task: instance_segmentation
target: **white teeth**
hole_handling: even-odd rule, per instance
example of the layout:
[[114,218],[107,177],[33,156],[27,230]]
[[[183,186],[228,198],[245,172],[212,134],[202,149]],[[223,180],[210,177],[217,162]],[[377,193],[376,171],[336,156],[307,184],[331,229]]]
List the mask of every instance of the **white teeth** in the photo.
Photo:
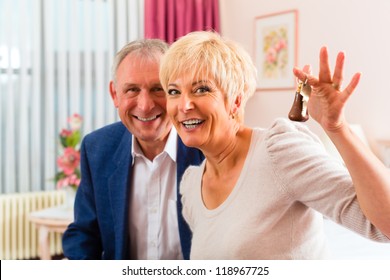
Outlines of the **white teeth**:
[[157,118],[157,116],[155,116],[148,118],[144,118],[137,116],[137,119],[141,121],[145,122],[153,120]]
[[185,127],[189,129],[191,129],[195,128],[195,127],[203,122],[202,120],[192,119],[191,120],[187,120],[182,122]]
[[198,124],[202,122],[201,120],[192,119],[192,120],[183,121],[183,124],[186,125],[191,125]]

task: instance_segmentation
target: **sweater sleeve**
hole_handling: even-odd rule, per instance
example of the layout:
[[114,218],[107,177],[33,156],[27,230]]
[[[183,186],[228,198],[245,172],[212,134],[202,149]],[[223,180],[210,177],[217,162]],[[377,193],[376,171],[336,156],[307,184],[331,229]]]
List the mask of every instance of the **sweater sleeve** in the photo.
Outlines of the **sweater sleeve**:
[[318,137],[311,132],[304,124],[292,122],[286,119],[277,119],[264,138],[268,156],[270,160],[270,166],[277,181],[281,187],[294,203],[299,202],[321,213],[325,216],[337,223],[354,231],[359,234],[371,239],[384,242],[389,242],[389,239],[377,230],[364,215],[359,205],[351,177],[343,163],[330,156],[326,151]]

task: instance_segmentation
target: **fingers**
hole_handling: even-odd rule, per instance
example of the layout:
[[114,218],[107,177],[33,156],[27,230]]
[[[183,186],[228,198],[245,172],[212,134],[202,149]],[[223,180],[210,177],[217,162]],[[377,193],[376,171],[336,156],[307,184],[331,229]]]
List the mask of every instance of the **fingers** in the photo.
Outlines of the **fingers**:
[[311,75],[311,66],[306,64],[302,70],[296,67],[293,68],[293,72],[296,77],[301,81],[305,82],[306,80],[309,85],[313,85],[319,81],[315,78],[315,77]]
[[342,93],[344,96],[345,100],[347,100],[351,95],[353,93],[359,82],[360,81],[361,73],[356,73],[352,78],[350,83],[348,85],[343,91]]
[[293,70],[294,75],[301,81],[305,82],[305,81],[307,78],[307,73],[300,69],[296,67],[294,67]]
[[304,72],[308,74],[309,76],[311,73],[311,65],[305,65],[302,70]]
[[337,90],[339,90],[341,86],[343,79],[343,70],[345,58],[345,53],[343,52],[339,52],[339,53],[336,60],[336,64],[333,76],[332,82],[332,86]]
[[302,70],[299,69],[295,67],[293,70],[294,74],[299,80],[303,82],[303,86],[301,91],[301,95],[303,95],[305,100],[307,101],[309,98],[311,94],[311,85],[317,80],[309,74],[311,74],[311,66],[309,65],[305,65]]
[[309,65],[307,65],[301,69],[295,67],[293,70],[294,75],[302,82],[307,82],[307,86],[303,86],[301,93],[306,100],[312,99],[313,112],[318,112],[316,116],[320,118],[321,114],[342,114],[342,109],[345,105],[346,102],[355,90],[359,83],[361,77],[361,73],[357,73],[354,75],[349,83],[341,93],[340,86],[344,78],[344,71],[343,73],[345,58],[345,52],[339,52],[336,59],[336,64],[334,69],[334,73],[331,73],[329,63],[328,51],[326,47],[320,49],[320,69],[318,77],[311,75],[311,70]]
[[329,65],[328,51],[326,46],[325,48],[325,46],[321,48],[320,53],[320,64],[319,75],[319,79],[321,82],[330,83],[332,82],[331,77],[331,73]]

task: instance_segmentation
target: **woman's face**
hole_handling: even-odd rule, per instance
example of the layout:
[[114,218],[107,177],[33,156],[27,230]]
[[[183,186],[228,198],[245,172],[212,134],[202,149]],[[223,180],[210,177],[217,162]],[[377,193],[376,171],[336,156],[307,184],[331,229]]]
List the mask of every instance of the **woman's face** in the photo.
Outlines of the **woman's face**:
[[167,108],[167,112],[176,128],[179,135],[185,145],[198,148],[205,150],[217,148],[220,142],[226,140],[226,134],[231,125],[229,115],[230,112],[226,96],[216,84],[213,79],[209,79],[195,80],[191,77],[185,75],[169,82],[168,87]]

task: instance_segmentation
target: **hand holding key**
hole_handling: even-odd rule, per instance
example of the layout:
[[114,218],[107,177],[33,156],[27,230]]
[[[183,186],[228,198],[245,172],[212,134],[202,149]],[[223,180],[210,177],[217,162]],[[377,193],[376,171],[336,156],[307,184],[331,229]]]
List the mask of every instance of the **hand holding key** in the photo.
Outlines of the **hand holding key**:
[[333,77],[330,69],[328,55],[328,51],[326,47],[322,47],[320,51],[320,59],[319,76],[317,77],[313,76],[306,70],[308,66],[306,66],[301,70],[295,67],[293,71],[298,80],[305,82],[311,89],[310,98],[308,102],[307,107],[311,117],[317,121],[322,126],[325,131],[333,131],[337,130],[345,124],[344,108],[346,103],[358,84],[360,79],[360,73],[356,73],[352,78],[350,83],[341,92],[340,87],[343,80],[343,72],[345,56],[344,52],[339,52],[337,57]]
[[[301,80],[297,79],[297,86],[295,94],[295,98],[293,104],[291,108],[288,116],[290,120],[296,121],[303,122],[307,121],[309,118],[309,116],[307,108],[307,103],[308,103],[311,91],[311,87],[307,84],[307,78],[303,83]],[[303,71],[309,73],[310,73],[310,69],[308,65],[304,67]]]

